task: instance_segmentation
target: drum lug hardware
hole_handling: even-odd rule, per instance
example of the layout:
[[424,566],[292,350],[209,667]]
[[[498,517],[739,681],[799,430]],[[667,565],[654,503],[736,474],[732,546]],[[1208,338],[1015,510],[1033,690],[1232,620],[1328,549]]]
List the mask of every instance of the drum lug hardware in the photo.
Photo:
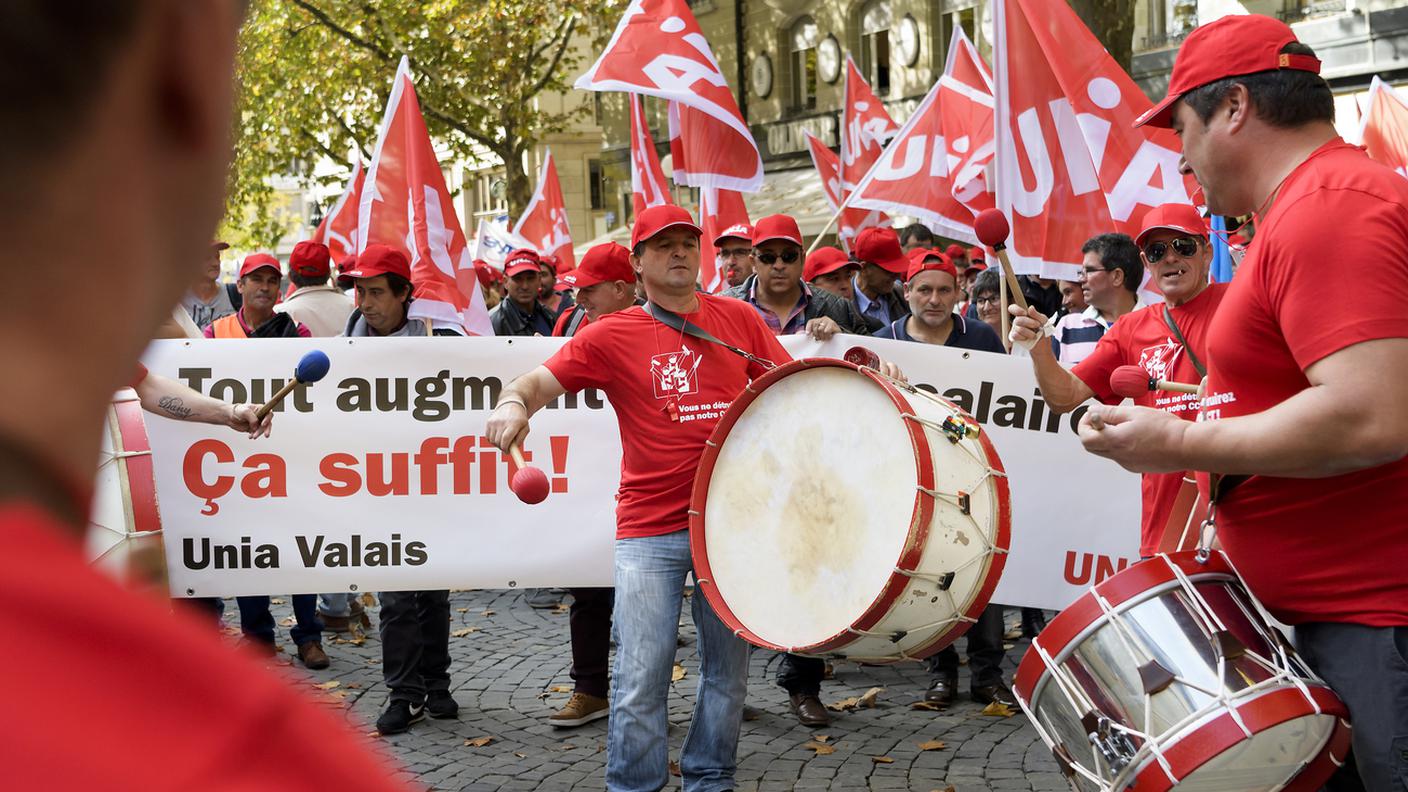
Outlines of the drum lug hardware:
[[938,577],[937,584],[939,591],[948,591],[955,578],[955,573],[951,571],[944,573]]
[[891,642],[897,644],[905,638],[908,634],[908,632],[903,630],[899,630],[892,634],[890,640]]
[[1063,774],[1069,778],[1075,777],[1074,763],[1074,759],[1070,752],[1063,743],[1055,745],[1052,749],[1053,756]]
[[965,515],[971,515],[971,498],[969,493],[960,491],[958,494],[958,504],[962,514]]
[[1216,642],[1222,657],[1231,660],[1242,658],[1248,650],[1244,643],[1227,630],[1218,630],[1213,633],[1213,637]]
[[1163,691],[1176,680],[1176,676],[1156,660],[1152,660],[1138,668],[1145,695],[1150,695]]
[[1091,743],[1114,772],[1118,773],[1128,765],[1136,752],[1136,748],[1125,733],[1110,728],[1112,723],[1108,718],[1092,710],[1083,715],[1081,722]]
[[978,434],[971,425],[956,416],[950,415],[944,419],[940,426],[941,430],[950,442],[955,444],[971,436]]

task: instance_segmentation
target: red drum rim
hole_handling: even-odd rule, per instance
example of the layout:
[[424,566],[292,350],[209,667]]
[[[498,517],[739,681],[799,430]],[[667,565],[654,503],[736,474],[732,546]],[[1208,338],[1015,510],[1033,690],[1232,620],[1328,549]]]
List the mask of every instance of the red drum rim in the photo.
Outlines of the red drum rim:
[[[1307,685],[1313,704],[1295,687],[1275,689],[1233,707],[1253,736],[1289,721],[1319,714],[1335,717],[1335,725],[1324,747],[1292,780],[1282,792],[1314,792],[1342,765],[1351,741],[1351,731],[1345,706],[1330,689],[1319,683]],[[1247,738],[1228,709],[1215,718],[1190,732],[1162,751],[1174,776],[1181,780],[1187,778],[1205,764]],[[1158,762],[1150,759],[1135,776],[1129,788],[1145,792],[1166,792],[1176,786]]]
[[[908,396],[877,371],[843,360],[831,358],[802,358],[776,367],[750,383],[729,407],[708,439],[694,480],[689,517],[690,543],[697,586],[721,620],[735,633],[751,643],[774,650],[804,654],[821,654],[842,648],[856,638],[852,630],[870,630],[889,613],[909,583],[909,577],[893,571],[875,599],[849,627],[817,643],[799,647],[782,646],[765,639],[745,627],[729,607],[713,583],[707,550],[705,516],[709,484],[724,440],[747,407],[773,383],[799,371],[824,367],[848,368],[870,378],[888,396],[901,415],[913,413]],[[962,635],[987,605],[1003,571],[1010,540],[1011,509],[1006,475],[992,477],[998,504],[992,545],[999,550],[990,559],[988,573],[974,600],[961,619],[929,643],[907,654],[917,660],[941,650]],[[915,571],[924,552],[935,498],[922,490],[917,490],[906,543],[895,566],[898,570]],[[933,490],[935,481],[932,449],[922,426],[913,421],[906,422],[920,488]],[[975,438],[983,448],[994,472],[1006,472],[985,430]]]
[[1139,562],[1106,579],[1083,594],[1051,620],[1024,655],[1013,681],[1014,691],[1025,701],[1029,702],[1040,680],[1049,670],[1035,648],[1038,643],[1051,657],[1056,658],[1093,625],[1106,616],[1095,596],[1103,598],[1110,606],[1115,607],[1178,579],[1170,563],[1192,579],[1211,575],[1236,579],[1236,573],[1221,552],[1212,552],[1205,563],[1198,560],[1196,551],[1183,551],[1157,556],[1149,560]]
[[124,476],[134,532],[145,533],[161,531],[161,524],[150,445],[140,402],[136,400],[122,400],[113,403],[117,434],[114,452],[120,455],[121,467],[125,469]]

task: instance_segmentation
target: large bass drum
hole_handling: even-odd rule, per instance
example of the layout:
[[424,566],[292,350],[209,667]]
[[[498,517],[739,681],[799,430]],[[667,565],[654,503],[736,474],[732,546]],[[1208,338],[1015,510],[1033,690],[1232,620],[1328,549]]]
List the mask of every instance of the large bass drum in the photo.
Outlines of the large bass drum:
[[982,612],[997,584],[1009,545],[1010,509],[1007,479],[995,449],[970,416],[948,400],[890,379],[869,368],[834,359],[802,359],[780,366],[752,383],[728,409],[707,444],[694,486],[690,526],[697,586],[724,622],[754,645],[793,653],[842,657],[876,663],[923,658],[954,642]]
[[91,562],[127,583],[150,583],[158,580],[164,575],[160,509],[158,505],[150,447],[141,405],[135,392],[125,388],[119,391],[109,409],[104,431],[86,540],[87,554]]

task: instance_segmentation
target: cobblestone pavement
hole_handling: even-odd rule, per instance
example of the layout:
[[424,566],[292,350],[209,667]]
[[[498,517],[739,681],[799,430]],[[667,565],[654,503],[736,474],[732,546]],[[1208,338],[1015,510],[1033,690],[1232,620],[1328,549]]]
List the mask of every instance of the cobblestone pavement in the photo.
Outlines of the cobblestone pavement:
[[[822,699],[826,704],[882,687],[875,708],[835,713],[831,727],[813,730],[800,725],[790,713],[785,692],[772,682],[779,655],[755,650],[750,669],[749,704],[762,714],[744,723],[739,747],[738,790],[917,790],[1063,790],[1067,787],[1048,753],[1021,712],[1009,718],[981,715],[982,707],[965,699],[947,712],[915,710],[930,679],[921,663],[873,668],[837,662],[833,679],[823,682]],[[462,709],[458,720],[425,720],[403,735],[376,737],[401,764],[407,777],[430,789],[489,791],[603,789],[606,720],[567,730],[552,729],[545,719],[567,700],[570,689],[567,608],[557,611],[529,609],[519,591],[468,591],[452,593],[452,690]],[[370,735],[388,696],[380,677],[380,643],[373,628],[361,644],[342,641],[344,637],[325,633],[324,644],[333,664],[326,671],[308,672],[293,660],[285,626],[292,623],[287,596],[274,600],[284,651],[278,662],[346,707],[357,729]],[[698,668],[693,629],[686,606],[677,658],[687,674],[674,684],[670,707],[671,759],[677,759],[694,700]],[[823,735],[834,753],[816,755],[804,745]],[[1027,644],[1021,640],[1007,654],[1008,679]],[[237,632],[237,612],[229,600],[225,618],[227,632]],[[938,750],[921,750],[918,744],[937,740],[946,744]],[[489,744],[472,748],[466,741],[490,736]],[[960,691],[967,691],[967,669],[961,670]]]

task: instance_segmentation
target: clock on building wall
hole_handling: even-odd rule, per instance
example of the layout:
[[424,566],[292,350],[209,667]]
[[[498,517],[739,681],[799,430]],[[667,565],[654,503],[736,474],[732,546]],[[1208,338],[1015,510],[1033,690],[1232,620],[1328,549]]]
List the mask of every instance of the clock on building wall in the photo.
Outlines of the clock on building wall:
[[759,54],[752,60],[750,75],[751,83],[754,93],[761,98],[766,98],[771,92],[773,81],[773,66],[768,53],[764,52]]
[[817,59],[819,75],[823,81],[829,84],[834,82],[839,78],[841,62],[841,53],[839,44],[834,35],[829,35],[819,43],[817,51]]
[[916,21],[912,15],[906,15],[899,23],[897,32],[896,49],[902,65],[907,66],[913,66],[918,60],[920,45],[920,31]]

